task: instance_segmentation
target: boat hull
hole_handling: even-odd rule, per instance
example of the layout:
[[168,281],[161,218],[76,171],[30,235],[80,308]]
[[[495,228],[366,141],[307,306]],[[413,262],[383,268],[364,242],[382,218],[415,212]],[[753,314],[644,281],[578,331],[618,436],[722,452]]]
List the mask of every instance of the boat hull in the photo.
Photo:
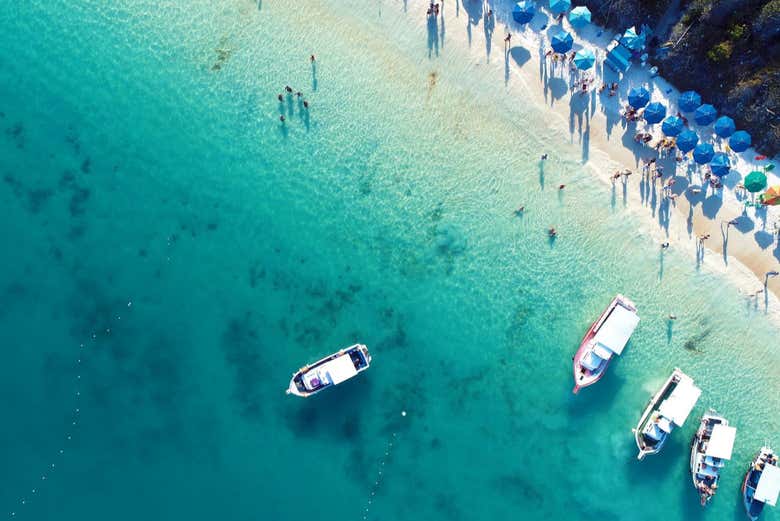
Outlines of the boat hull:
[[756,470],[756,465],[765,457],[772,454],[773,450],[763,446],[751,463],[744,477],[742,485],[742,491],[743,505],[748,519],[754,521],[758,520],[765,504],[752,498],[751,490],[754,491],[762,472]]
[[369,368],[372,359],[366,346],[361,344],[355,344],[355,345],[342,349],[315,362],[301,368],[293,374],[285,393],[305,398],[311,396],[336,385],[341,382],[327,384],[314,389],[307,388],[303,381],[305,375],[309,372],[315,370],[324,364],[345,356],[349,356],[353,363],[355,374],[348,377],[351,378]]
[[607,360],[595,370],[589,370],[582,365],[583,358],[589,349],[589,345],[611,311],[618,305],[622,305],[636,313],[636,307],[634,303],[622,295],[617,295],[602,313],[597,320],[593,322],[584,336],[578,349],[573,358],[573,369],[574,387],[572,391],[575,395],[583,388],[594,384],[600,380],[605,373],[611,359]]
[[712,429],[717,424],[728,425],[728,421],[724,418],[713,411],[704,414],[691,444],[690,468],[693,485],[699,494],[700,504],[704,507],[714,495],[719,481],[719,471],[711,484],[697,478],[699,462],[705,457],[702,446],[705,436],[711,435]]
[[654,411],[659,407],[662,400],[677,384],[681,379],[682,372],[676,368],[656,394],[652,396],[637,425],[633,430],[637,447],[639,451],[637,459],[642,460],[645,456],[657,454],[663,447],[668,438],[668,434],[653,445],[646,443],[643,433],[644,428]]

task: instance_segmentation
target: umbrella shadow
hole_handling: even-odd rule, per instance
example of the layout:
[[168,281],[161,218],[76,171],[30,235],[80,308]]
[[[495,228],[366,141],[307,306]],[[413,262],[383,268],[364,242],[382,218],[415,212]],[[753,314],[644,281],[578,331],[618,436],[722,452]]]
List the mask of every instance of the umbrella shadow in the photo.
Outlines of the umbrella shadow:
[[754,235],[754,239],[761,249],[764,250],[770,247],[774,242],[774,236],[768,232],[764,230],[758,230]]
[[511,57],[518,67],[521,67],[530,60],[531,56],[529,51],[523,47],[516,46],[511,48],[509,53]]
[[567,83],[564,78],[557,77],[553,77],[548,79],[545,87],[545,91],[549,90],[551,96],[550,105],[552,106],[555,100],[561,99],[568,91],[568,87]]
[[714,219],[717,215],[723,203],[722,198],[719,194],[715,193],[706,197],[702,202],[702,212],[704,216],[710,219]]

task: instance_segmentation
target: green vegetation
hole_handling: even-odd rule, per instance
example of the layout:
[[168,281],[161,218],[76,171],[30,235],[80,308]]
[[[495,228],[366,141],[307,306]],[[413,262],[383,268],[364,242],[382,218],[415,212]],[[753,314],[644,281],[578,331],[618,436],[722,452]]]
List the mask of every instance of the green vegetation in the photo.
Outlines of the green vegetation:
[[714,63],[720,63],[726,61],[730,59],[733,51],[733,45],[731,41],[723,41],[714,46],[709,50],[707,51],[706,55],[709,60]]
[[740,40],[748,34],[748,27],[743,24],[734,24],[729,28],[728,33],[730,41],[735,41]]

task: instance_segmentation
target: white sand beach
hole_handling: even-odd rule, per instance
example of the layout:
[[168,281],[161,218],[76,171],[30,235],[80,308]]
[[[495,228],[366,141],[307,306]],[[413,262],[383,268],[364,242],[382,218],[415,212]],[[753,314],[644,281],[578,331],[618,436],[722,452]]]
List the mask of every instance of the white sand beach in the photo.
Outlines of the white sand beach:
[[[679,163],[672,157],[657,159],[665,174],[661,180],[642,173],[642,160],[659,157],[653,146],[661,137],[660,124],[649,126],[643,121],[627,123],[621,116],[630,87],[643,85],[651,92],[651,101],[660,101],[666,106],[668,115],[675,115],[679,92],[662,78],[651,75],[652,60],[645,67],[637,63],[621,78],[604,64],[605,50],[614,34],[595,25],[573,30],[566,19],[559,23],[542,7],[528,26],[522,27],[512,20],[512,2],[501,2],[492,5],[494,21],[488,19],[488,5],[479,0],[465,0],[457,3],[445,1],[436,24],[441,25],[441,44],[461,46],[471,52],[476,64],[485,65],[486,74],[504,74],[506,94],[529,103],[546,105],[550,113],[550,125],[568,133],[572,144],[583,146],[583,163],[608,189],[621,193],[627,208],[643,218],[646,232],[656,238],[659,246],[667,241],[670,248],[687,252],[696,266],[724,274],[737,285],[751,305],[780,321],[780,277],[766,277],[767,272],[780,269],[780,249],[776,226],[780,226],[780,210],[776,207],[745,207],[752,197],[737,188],[744,175],[771,162],[766,160],[759,163],[752,159],[760,153],[751,148],[740,154],[730,153],[732,170],[723,180],[723,188],[715,191],[703,180],[704,171],[689,158]],[[561,27],[574,35],[574,49],[591,48],[597,57],[595,67],[583,73],[571,70],[569,63],[555,63],[545,55],[550,48],[549,40]],[[414,1],[405,6],[410,17],[419,16],[420,31],[426,31],[428,2]],[[697,126],[691,119],[690,127],[718,150],[727,151],[725,140],[707,139],[713,130]],[[588,75],[595,78],[587,93],[571,92],[575,79]],[[655,139],[647,145],[637,144],[632,137],[639,131],[652,133]],[[604,83],[620,82],[617,94],[612,97],[597,90]],[[614,171],[630,169],[634,175],[613,181]],[[768,186],[780,184],[777,172],[767,172]],[[672,177],[676,181],[667,193],[677,195],[672,198],[665,197],[663,186]],[[493,25],[492,30],[484,30],[485,21]],[[510,46],[504,40],[508,33],[512,34]],[[699,237],[706,235],[710,237],[701,243]],[[626,28],[634,22],[626,19]],[[486,42],[475,42],[484,36]]]

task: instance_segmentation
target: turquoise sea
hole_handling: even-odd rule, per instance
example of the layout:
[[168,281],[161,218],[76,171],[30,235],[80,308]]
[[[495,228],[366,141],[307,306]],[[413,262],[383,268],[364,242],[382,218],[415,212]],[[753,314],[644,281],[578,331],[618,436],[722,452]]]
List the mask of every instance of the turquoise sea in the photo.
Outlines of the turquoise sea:
[[[0,511],[9,518],[44,520],[228,519],[415,520],[529,519],[742,520],[739,486],[748,461],[765,440],[780,445],[778,329],[766,318],[762,299],[746,299],[727,279],[696,268],[694,260],[672,249],[662,256],[638,217],[582,166],[582,148],[548,121],[547,111],[508,91],[501,51],[486,46],[477,4],[445,1],[445,26],[426,24],[423,3],[389,0],[59,1],[4,3],[0,10],[0,198],[3,251],[0,261],[1,428]],[[642,321],[627,350],[598,385],[572,396],[571,358],[588,326],[618,291],[637,301]],[[648,399],[676,365],[695,378],[704,391],[695,412],[660,455],[638,463],[631,431]],[[739,428],[735,450],[712,504],[702,511],[688,473],[688,446],[705,408],[714,407]],[[361,376],[306,401],[284,395],[290,375],[297,367],[354,342],[367,343],[375,361]],[[476,53],[496,53],[492,62],[476,61],[460,42],[466,32]],[[304,95],[276,100],[287,84]],[[545,234],[551,224],[561,232],[554,243]],[[766,509],[763,520],[780,519],[778,510]]]

